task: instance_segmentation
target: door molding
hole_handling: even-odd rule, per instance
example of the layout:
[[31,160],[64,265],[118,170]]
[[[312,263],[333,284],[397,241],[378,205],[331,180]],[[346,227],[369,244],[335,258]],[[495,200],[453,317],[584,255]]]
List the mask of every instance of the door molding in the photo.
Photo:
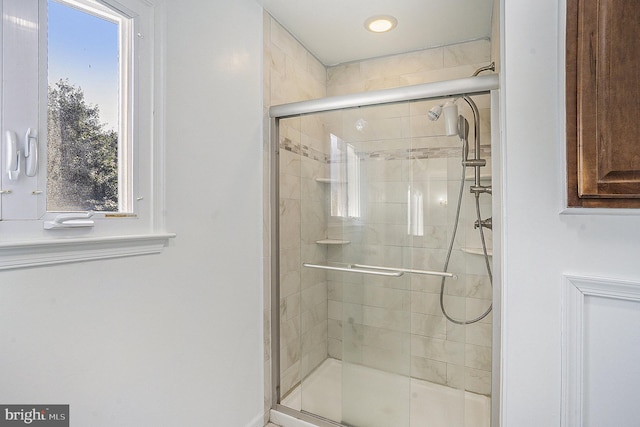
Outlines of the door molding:
[[562,409],[561,427],[583,427],[584,386],[585,380],[583,365],[584,359],[584,348],[585,326],[584,322],[585,302],[585,297],[606,298],[640,302],[640,283],[636,282],[595,277],[586,277],[567,275],[564,276],[562,346]]

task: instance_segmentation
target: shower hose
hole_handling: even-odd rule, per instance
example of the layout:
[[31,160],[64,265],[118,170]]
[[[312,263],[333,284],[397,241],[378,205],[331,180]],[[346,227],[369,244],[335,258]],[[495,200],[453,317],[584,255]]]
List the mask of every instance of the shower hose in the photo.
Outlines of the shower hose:
[[[462,160],[462,173],[460,181],[460,186],[457,203],[456,213],[452,233],[443,269],[444,272],[447,272],[456,236],[459,223],[462,202],[465,184],[466,168],[464,164],[465,158],[465,153],[468,152],[468,141],[463,139]],[[444,302],[444,293],[446,277],[442,277],[439,297],[441,310],[446,318],[453,323],[460,325],[466,325],[478,322],[486,317],[492,311],[492,303],[482,314],[475,318],[467,320],[461,320],[453,318],[446,310]],[[482,224],[478,226],[487,272],[491,286],[493,281],[491,268]],[[482,223],[479,198],[479,192],[475,192],[475,201],[476,213],[478,224]]]

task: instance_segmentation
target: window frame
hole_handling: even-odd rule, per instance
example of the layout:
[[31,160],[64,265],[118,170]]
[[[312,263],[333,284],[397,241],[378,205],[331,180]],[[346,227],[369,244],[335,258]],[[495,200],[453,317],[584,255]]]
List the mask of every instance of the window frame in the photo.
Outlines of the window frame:
[[[119,150],[119,161],[133,165],[123,173],[130,174],[131,194],[124,194],[130,201],[131,210],[126,212],[95,212],[91,219],[94,223],[94,227],[65,228],[50,230],[44,230],[44,222],[53,220],[60,212],[46,212],[37,219],[21,220],[0,220],[0,270],[33,266],[156,253],[160,253],[175,234],[166,232],[164,225],[164,171],[163,104],[164,92],[162,82],[162,28],[155,26],[156,6],[145,0],[95,0],[106,7],[124,15],[130,23],[129,40],[120,40],[129,50],[128,61],[120,61],[131,81],[121,86],[129,89],[120,95],[121,102],[127,102],[132,108],[126,109],[120,108],[120,135],[124,127],[128,130],[125,138],[130,139],[125,150]],[[39,23],[46,22],[46,0],[31,0],[39,2]],[[81,11],[89,3],[85,0],[57,0],[64,5],[78,4]],[[39,67],[39,89],[47,85],[46,68]],[[38,167],[46,179],[46,154],[39,157]],[[0,61],[4,61],[3,28],[6,22],[2,21],[0,25],[0,50],[3,54]],[[43,60],[42,45],[47,46],[41,30],[39,37],[39,61]],[[40,119],[38,135],[46,135],[47,122]],[[46,117],[46,102],[39,102],[39,118]],[[10,194],[0,194],[0,203],[10,203]],[[0,155],[4,163],[4,122],[3,127],[3,145]],[[46,138],[40,138],[38,143],[42,151]],[[43,178],[39,178],[38,190],[42,190]],[[0,102],[0,118],[4,117],[1,109],[5,106]],[[5,0],[0,0],[0,6],[4,7]],[[0,66],[0,79],[4,77]]]
[[[106,6],[99,0],[46,0],[55,2],[65,7],[69,7],[118,25],[118,50],[120,60],[118,66],[119,79],[118,98],[118,212],[94,212],[95,218],[113,217],[118,214],[122,217],[132,217],[137,215],[136,204],[132,197],[136,192],[137,181],[132,173],[137,170],[137,165],[133,164],[133,159],[137,158],[135,151],[138,145],[135,141],[132,133],[135,122],[135,113],[131,105],[136,101],[133,92],[138,83],[133,73],[135,61],[130,60],[137,51],[137,47],[132,45],[135,32],[133,17],[119,10]],[[68,211],[57,211],[45,209],[44,219],[52,220],[59,214]],[[43,88],[51,83],[45,70],[42,77],[47,83],[40,83]],[[39,18],[42,26],[47,25],[47,18],[46,14]],[[40,60],[46,64],[49,60],[46,56]],[[43,134],[46,127],[44,123],[40,125]],[[47,167],[46,162],[42,167]]]

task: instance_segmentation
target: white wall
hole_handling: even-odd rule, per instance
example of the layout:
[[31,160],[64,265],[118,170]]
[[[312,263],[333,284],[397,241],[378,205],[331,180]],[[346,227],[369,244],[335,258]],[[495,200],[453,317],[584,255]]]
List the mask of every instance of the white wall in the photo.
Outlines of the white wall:
[[[561,414],[561,334],[563,273],[619,279],[640,280],[640,264],[638,260],[638,243],[640,239],[640,217],[617,215],[560,215],[564,174],[563,161],[564,139],[563,80],[562,46],[564,35],[564,4],[555,0],[541,0],[524,2],[502,1],[504,16],[502,86],[505,137],[504,158],[504,261],[502,417],[504,426],[524,427],[559,426]],[[616,354],[611,354],[611,364],[619,363]]]
[[261,62],[262,10],[254,0],[229,1],[166,0],[167,41],[166,54],[167,229],[179,235],[161,255],[0,272],[0,403],[69,403],[72,425],[101,427],[154,426],[262,426],[263,409],[262,338]]

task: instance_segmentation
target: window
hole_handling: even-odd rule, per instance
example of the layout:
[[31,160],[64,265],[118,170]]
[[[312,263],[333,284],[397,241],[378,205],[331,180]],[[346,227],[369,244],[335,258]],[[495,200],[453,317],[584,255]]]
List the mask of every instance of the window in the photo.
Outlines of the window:
[[[160,158],[161,141],[154,129],[154,113],[161,117],[160,105],[153,105],[154,96],[160,98],[153,76],[159,64],[154,62],[153,6],[142,0],[2,0],[2,51],[0,73],[2,83],[0,111],[2,138],[0,186],[0,269],[23,265],[3,261],[14,256],[18,247],[29,247],[33,253],[43,252],[42,259],[51,261],[51,253],[56,252],[55,262],[157,252],[172,235],[160,232],[161,168],[153,160]],[[71,241],[83,248],[71,247],[72,256],[58,255]],[[27,265],[45,263],[20,259]],[[139,239],[145,248],[136,247]],[[147,251],[150,243],[155,249]]]
[[346,143],[338,137],[331,133],[331,162],[330,169],[332,186],[331,187],[331,214],[333,217],[352,218],[356,219],[361,217],[360,206],[360,163],[361,159],[353,145]]
[[127,47],[131,38],[130,21],[118,13],[91,1],[48,0],[47,7],[47,162],[46,203],[47,211],[102,211],[131,212],[130,188],[132,183],[128,172],[131,168],[130,157],[126,155],[130,144],[126,119],[129,107],[127,102],[118,103],[120,98],[125,99],[128,91]]

